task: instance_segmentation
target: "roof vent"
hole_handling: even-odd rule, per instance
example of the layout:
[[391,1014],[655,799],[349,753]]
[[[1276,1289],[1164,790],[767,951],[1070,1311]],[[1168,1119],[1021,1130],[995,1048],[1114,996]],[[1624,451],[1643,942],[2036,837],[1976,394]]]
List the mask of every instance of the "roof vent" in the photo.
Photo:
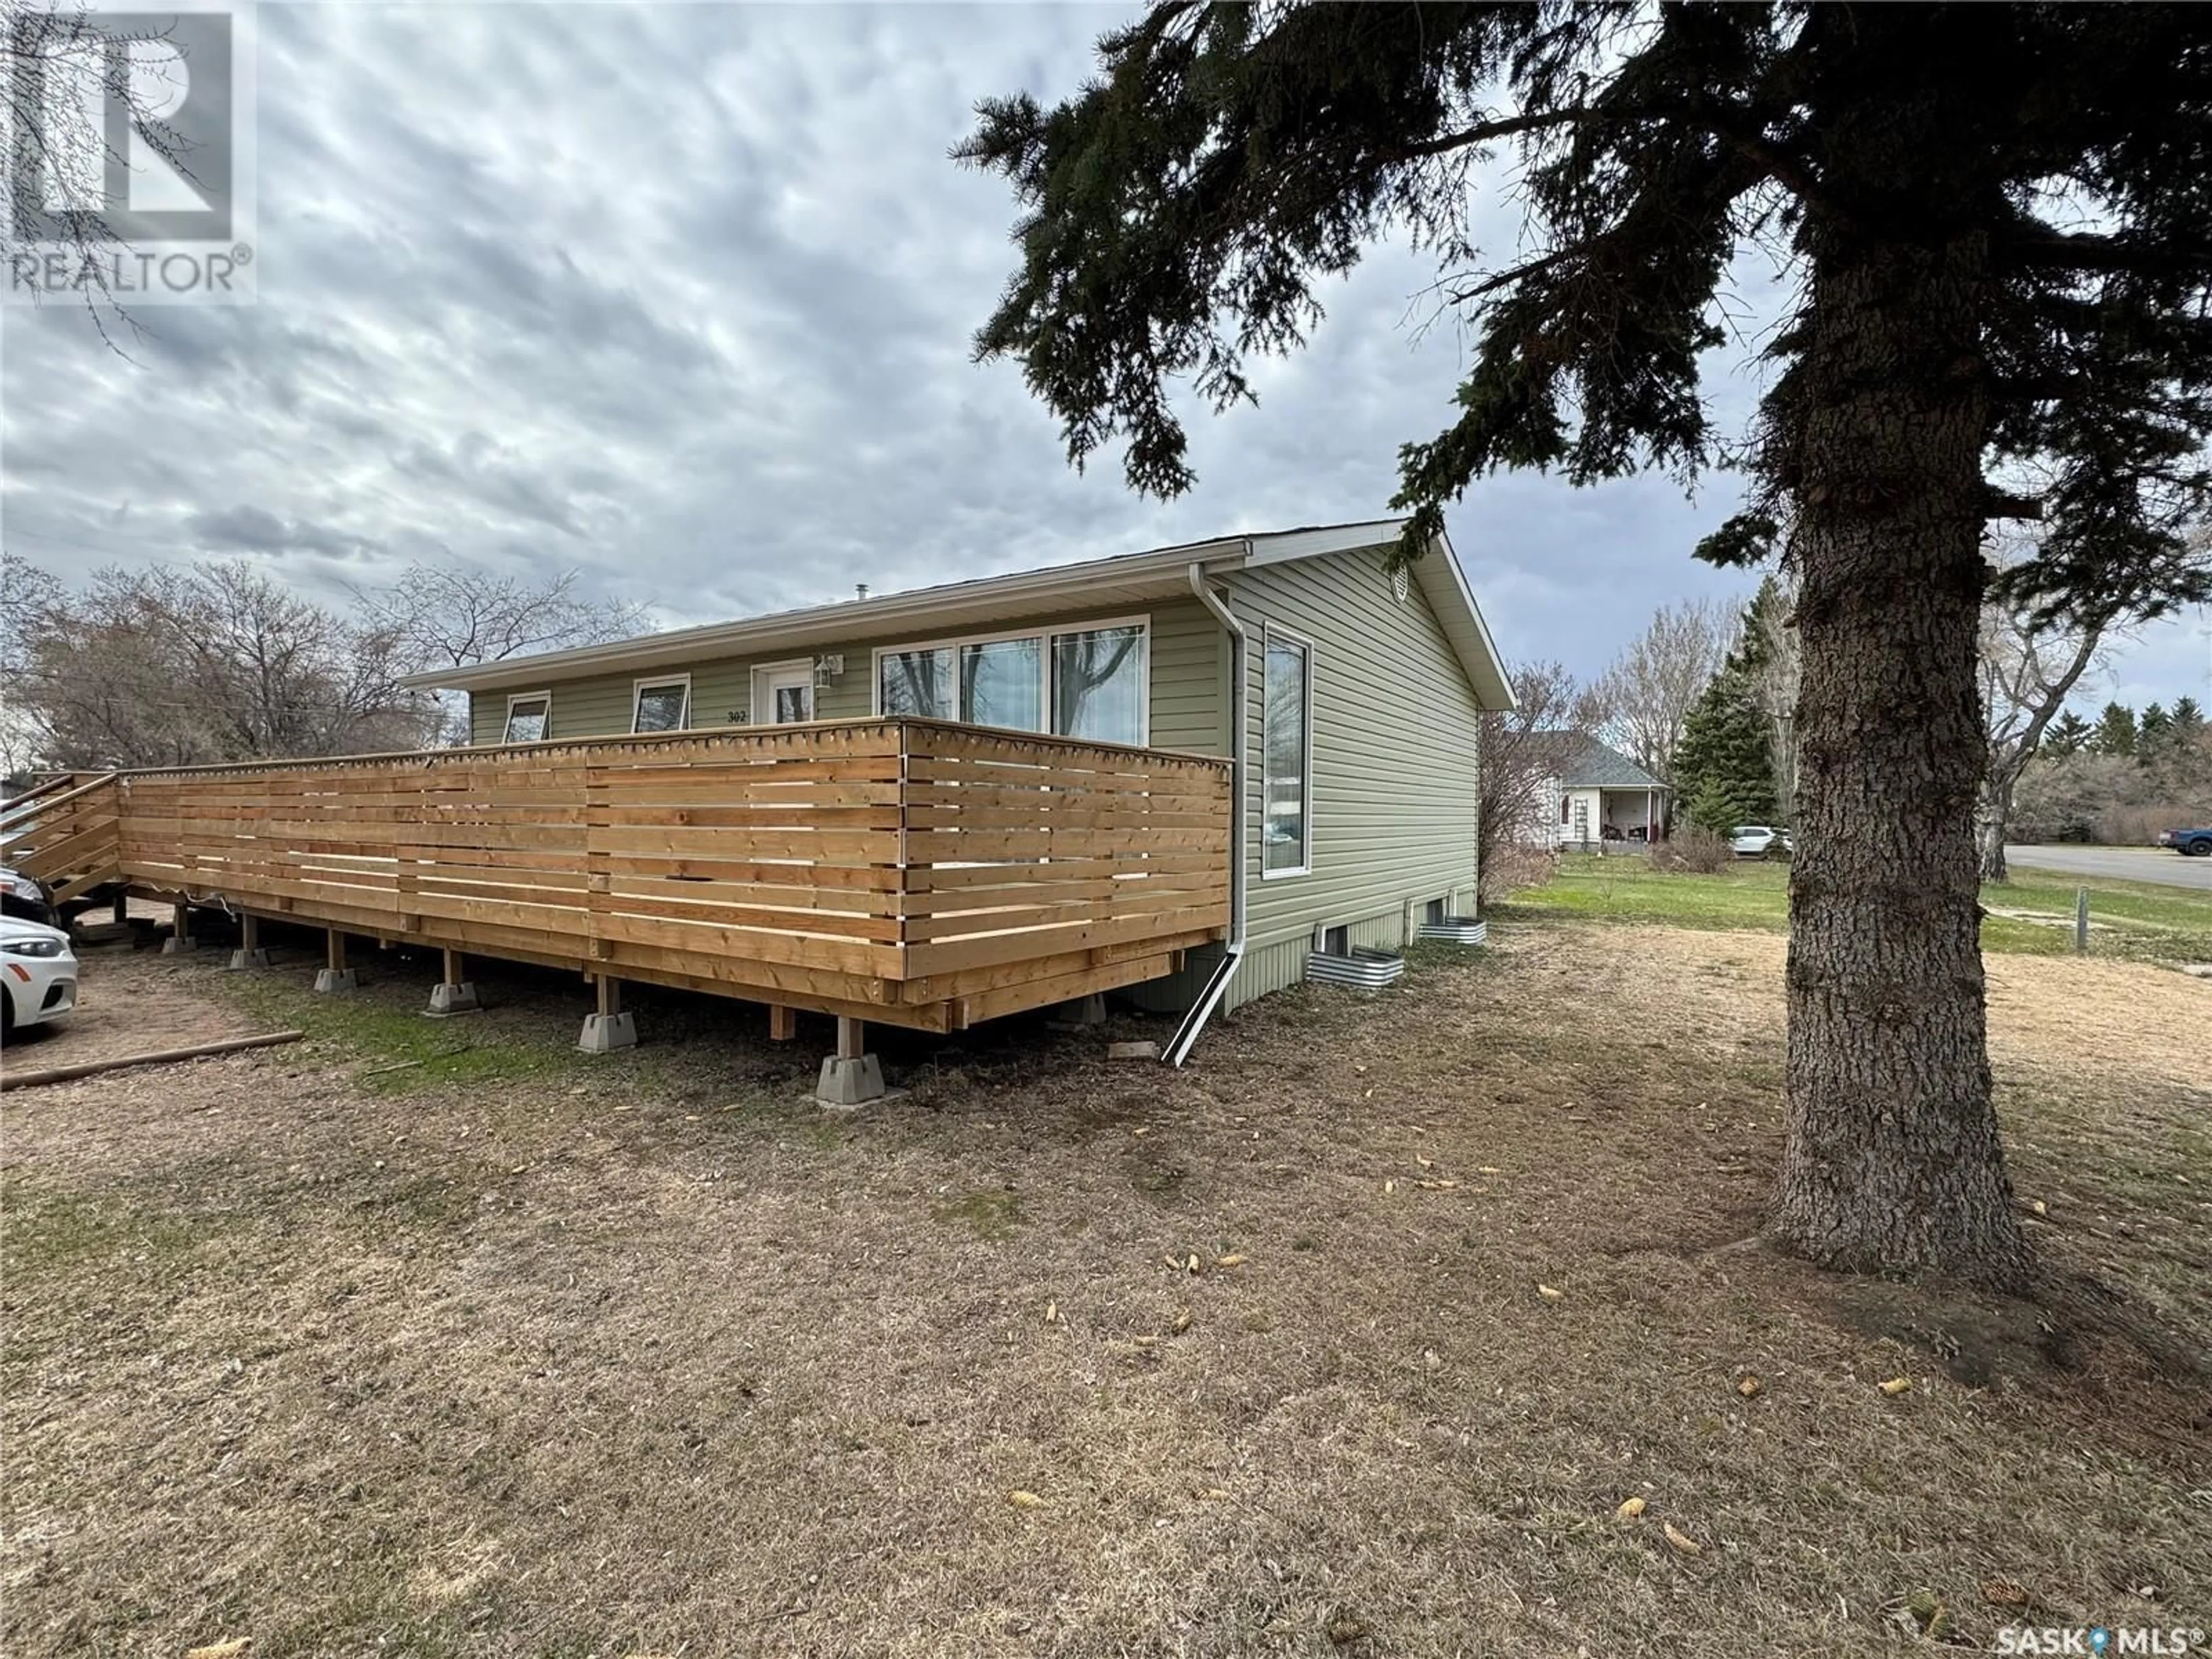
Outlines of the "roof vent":
[[869,585],[864,582],[855,583],[856,593],[857,601],[866,601],[869,596]]

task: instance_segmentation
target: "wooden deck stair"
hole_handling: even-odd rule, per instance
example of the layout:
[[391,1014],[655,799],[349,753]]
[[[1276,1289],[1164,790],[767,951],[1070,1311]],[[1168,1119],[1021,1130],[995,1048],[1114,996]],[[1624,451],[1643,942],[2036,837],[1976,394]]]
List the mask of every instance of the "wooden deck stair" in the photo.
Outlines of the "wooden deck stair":
[[0,807],[0,847],[9,865],[45,880],[58,903],[67,903],[100,886],[117,884],[122,878],[118,830],[121,798],[118,773],[59,776]]

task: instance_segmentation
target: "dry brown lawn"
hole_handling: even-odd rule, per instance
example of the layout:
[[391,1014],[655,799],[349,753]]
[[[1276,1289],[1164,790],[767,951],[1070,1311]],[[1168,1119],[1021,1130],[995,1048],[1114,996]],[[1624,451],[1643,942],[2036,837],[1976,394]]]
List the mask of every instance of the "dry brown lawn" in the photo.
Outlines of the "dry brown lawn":
[[756,1011],[672,995],[637,999],[647,1048],[598,1061],[564,1052],[585,1004],[572,979],[486,976],[495,1012],[471,1022],[412,1022],[428,972],[397,961],[351,1006],[310,1005],[302,962],[253,987],[142,954],[95,957],[87,1007],[189,994],[225,1024],[311,1023],[308,1044],[5,1095],[4,1550],[0,1644],[9,1655],[177,1655],[191,1644],[252,1636],[254,1655],[1486,1654],[1882,1654],[1952,1642],[1986,1652],[2002,1623],[2212,1626],[2212,987],[2147,966],[1993,958],[1995,1054],[2019,1185],[2052,1277],[2042,1305],[1824,1277],[1747,1246],[1778,1140],[1780,939],[1760,934],[1563,926],[1503,930],[1488,953],[1425,957],[1396,994],[1291,993],[1216,1029],[1188,1073],[1104,1061],[1102,1043],[1024,1024],[884,1050],[905,1100],[845,1120],[804,1103],[821,1035],[771,1049]]

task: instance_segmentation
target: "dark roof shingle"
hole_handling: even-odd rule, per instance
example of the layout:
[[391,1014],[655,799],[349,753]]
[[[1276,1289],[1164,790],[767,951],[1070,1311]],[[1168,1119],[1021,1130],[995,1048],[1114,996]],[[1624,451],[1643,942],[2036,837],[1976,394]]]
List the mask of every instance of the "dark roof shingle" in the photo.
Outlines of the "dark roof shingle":
[[1668,786],[1618,751],[1589,734],[1577,732],[1551,733],[1565,740],[1567,752],[1559,774],[1562,787],[1592,787],[1628,789],[1666,789]]

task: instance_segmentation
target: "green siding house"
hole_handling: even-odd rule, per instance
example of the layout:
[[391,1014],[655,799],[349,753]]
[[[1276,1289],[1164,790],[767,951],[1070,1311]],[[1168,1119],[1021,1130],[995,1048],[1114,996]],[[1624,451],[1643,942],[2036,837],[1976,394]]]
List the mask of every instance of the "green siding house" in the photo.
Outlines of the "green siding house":
[[1423,921],[1472,909],[1476,881],[1477,721],[1482,710],[1510,708],[1513,693],[1455,553],[1442,538],[1403,571],[1388,566],[1402,522],[1395,520],[1237,537],[500,661],[422,677],[416,684],[469,694],[474,742],[495,744],[646,732],[830,720],[901,714],[1229,757],[1238,780],[1231,936],[1170,978],[1136,988],[1138,1000],[1161,1010],[1197,1007],[1190,1037],[1208,1013],[1301,981],[1310,951],[1400,947]]

